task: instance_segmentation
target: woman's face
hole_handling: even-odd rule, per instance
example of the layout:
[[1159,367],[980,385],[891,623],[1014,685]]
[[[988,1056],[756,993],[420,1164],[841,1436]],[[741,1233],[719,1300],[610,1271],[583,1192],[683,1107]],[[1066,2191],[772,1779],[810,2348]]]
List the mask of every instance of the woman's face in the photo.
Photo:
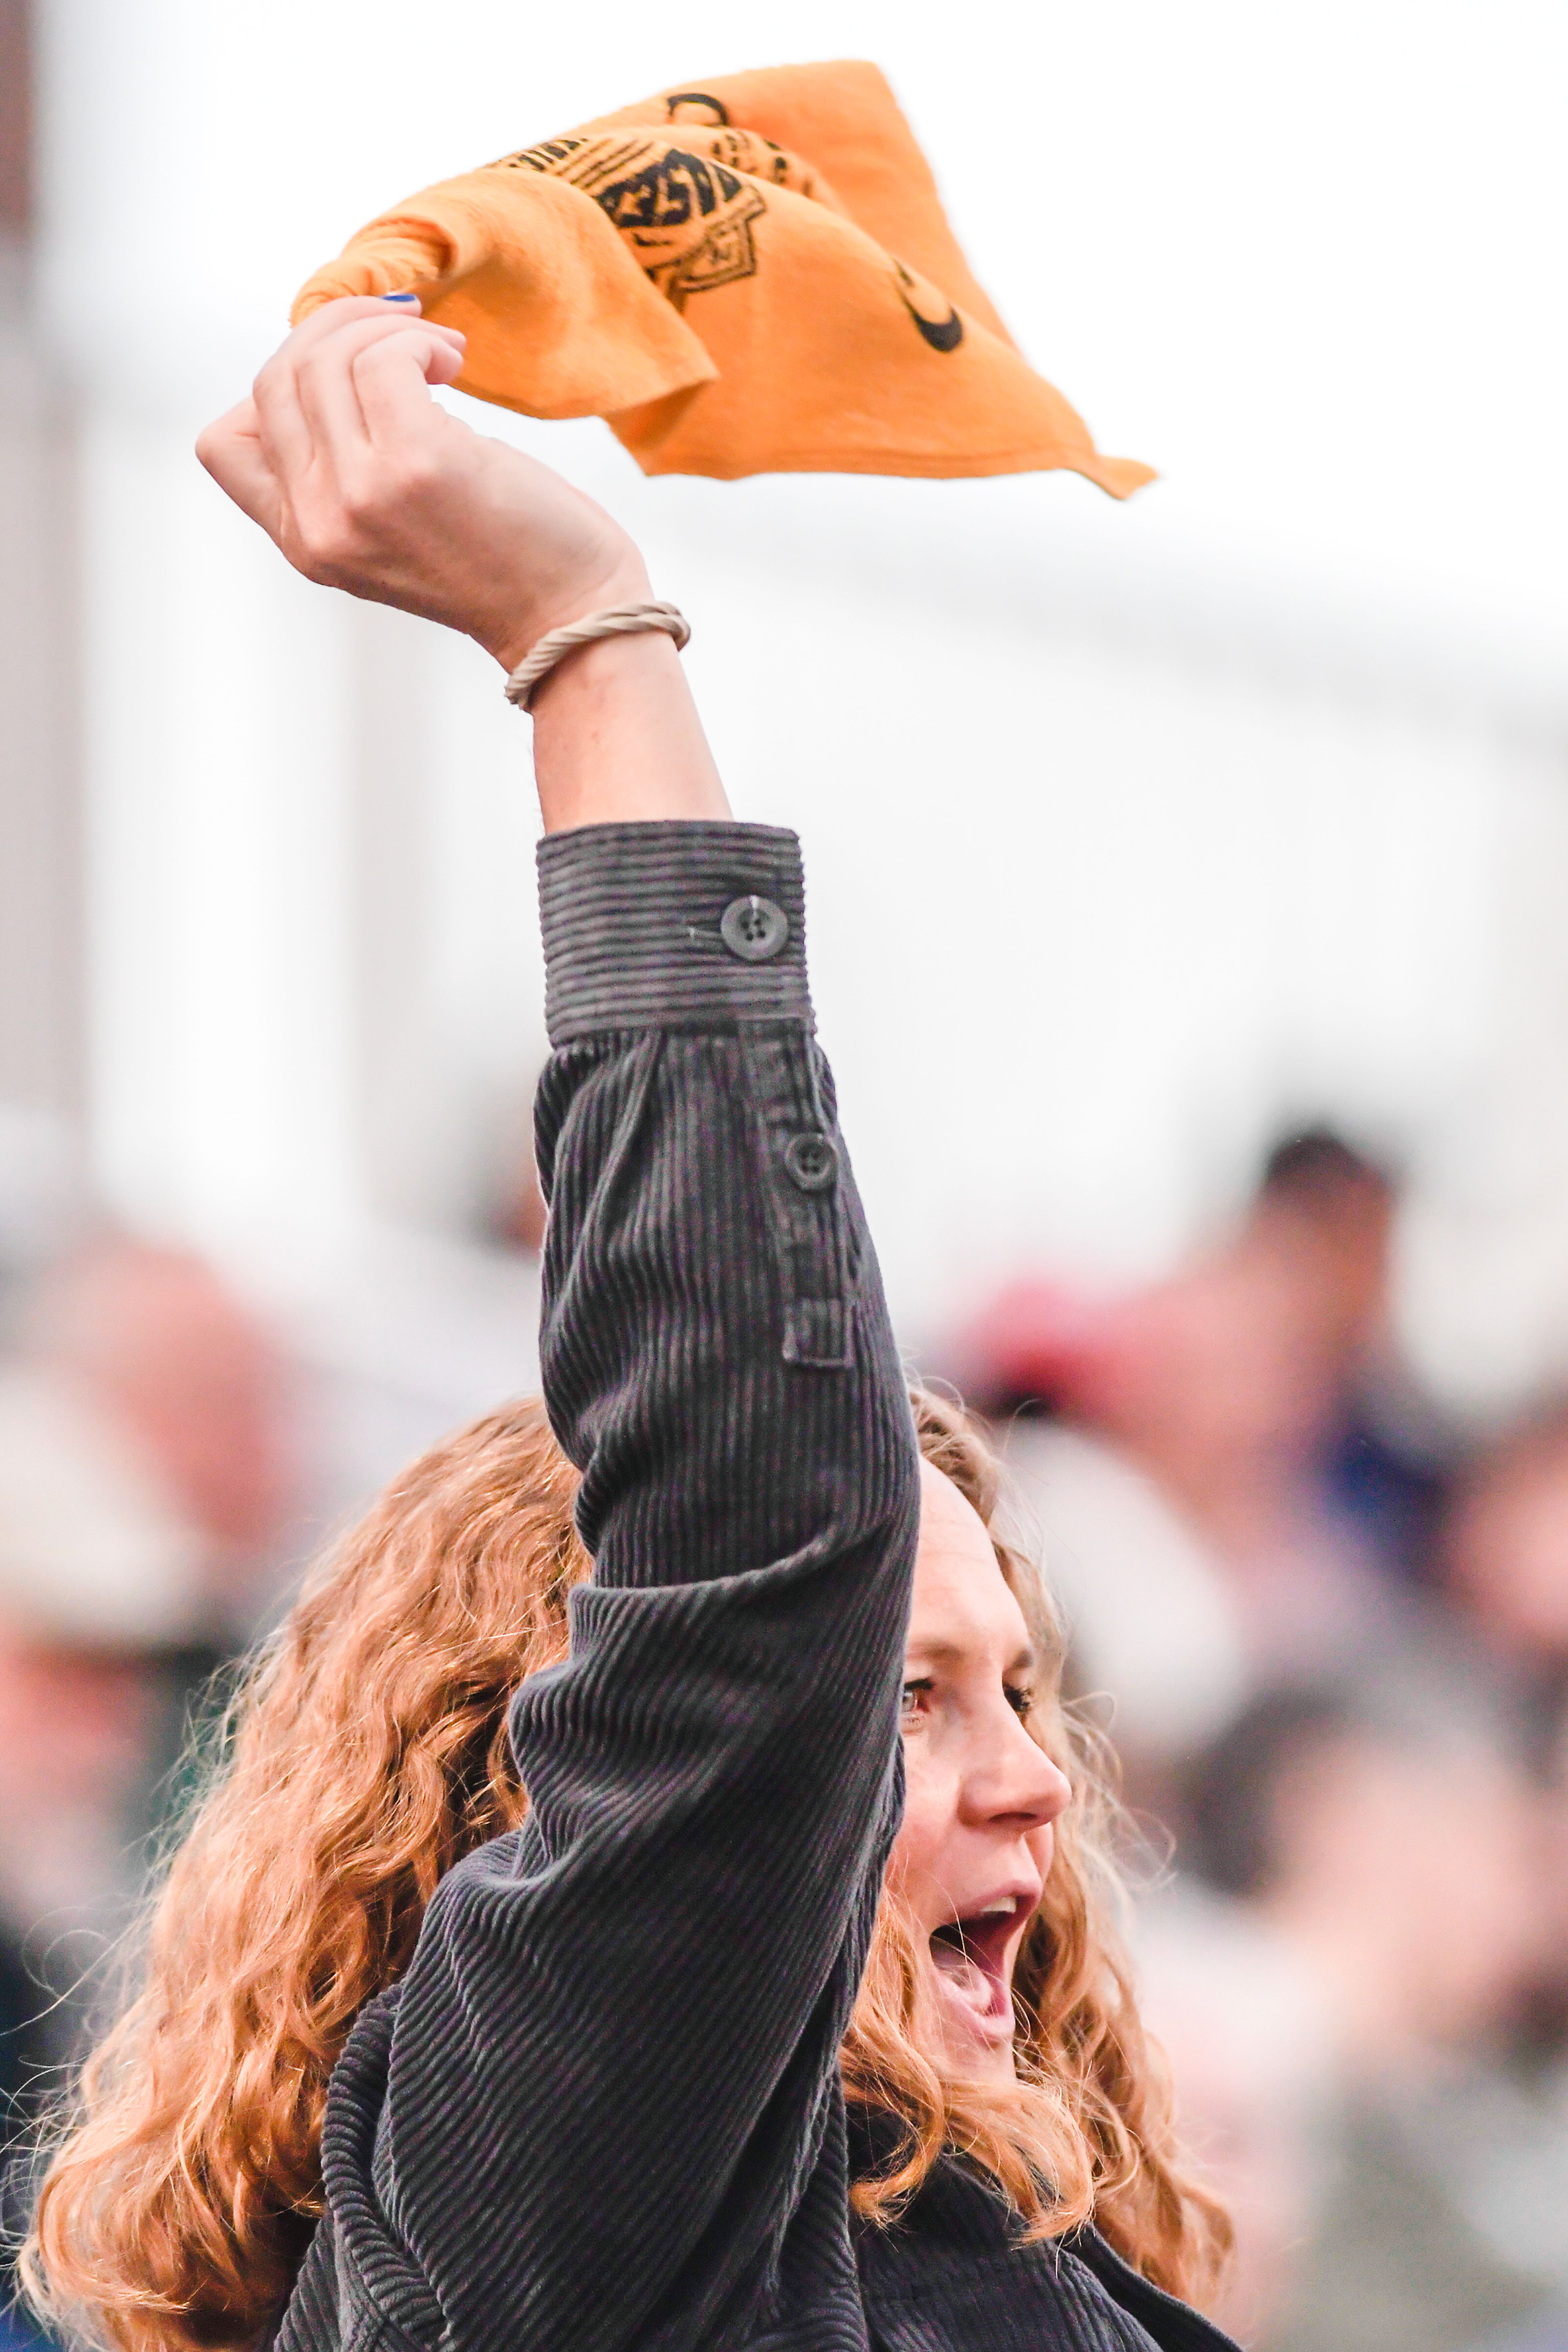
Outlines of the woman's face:
[[1051,1864],[1055,1821],[1069,1800],[1069,1783],[1026,1727],[1037,1670],[1022,1611],[1002,1573],[982,1519],[948,1479],[922,1461],[921,1519],[905,1675],[903,1717],[907,1788],[905,1812],[889,1873],[931,1955],[942,2067],[970,2079],[1010,2080],[1014,2073],[1012,1983],[1017,1954]]

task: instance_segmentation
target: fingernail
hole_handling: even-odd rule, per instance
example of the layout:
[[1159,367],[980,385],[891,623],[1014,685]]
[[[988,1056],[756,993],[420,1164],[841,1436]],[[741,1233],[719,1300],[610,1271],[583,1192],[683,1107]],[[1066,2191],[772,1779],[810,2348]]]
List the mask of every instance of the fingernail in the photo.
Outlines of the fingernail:
[[416,294],[410,292],[396,292],[383,295],[380,299],[387,302],[404,304],[416,304],[419,299]]

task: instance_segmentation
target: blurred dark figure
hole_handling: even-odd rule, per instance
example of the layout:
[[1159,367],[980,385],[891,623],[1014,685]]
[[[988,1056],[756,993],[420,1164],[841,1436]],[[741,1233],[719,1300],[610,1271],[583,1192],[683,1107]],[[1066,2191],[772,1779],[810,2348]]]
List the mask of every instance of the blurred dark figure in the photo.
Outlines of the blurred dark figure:
[[1280,1137],[1265,1160],[1251,1215],[1255,1225],[1277,1223],[1296,1249],[1317,1259],[1312,1285],[1333,1358],[1352,1369],[1377,1341],[1384,1317],[1397,1186],[1388,1170],[1351,1145],[1331,1126],[1318,1123]]
[[1184,1860],[1288,1951],[1314,1991],[1326,2028],[1338,2111],[1337,2148],[1321,2179],[1316,2219],[1266,2339],[1272,2352],[1465,2352],[1487,2333],[1541,2313],[1556,2274],[1550,2208],[1568,2199],[1568,2151],[1523,2128],[1510,2074],[1511,2037],[1539,1946],[1538,1856],[1529,1790],[1479,1696],[1459,1685],[1414,1677],[1275,1692],[1253,1703],[1190,1775]]
[[1212,1736],[1249,1690],[1334,1670],[1343,1658],[1370,1648],[1397,1655],[1424,1639],[1421,1570],[1440,1484],[1418,1415],[1407,1406],[1390,1330],[1387,1291],[1397,1188],[1391,1174],[1326,1128],[1291,1134],[1270,1152],[1248,1213],[1229,1238],[1168,1279],[1131,1297],[1096,1304],[1044,1283],[1019,1283],[993,1304],[961,1342],[954,1369],[971,1398],[1011,1425],[1006,1454],[1041,1529],[1073,1625],[1083,1681],[1115,1699],[1117,1733],[1145,1801],[1158,1805],[1162,1766]]
[[1400,1367],[1390,1328],[1389,1296],[1398,1187],[1389,1169],[1360,1152],[1329,1126],[1315,1126],[1279,1140],[1265,1163],[1249,1225],[1295,1265],[1333,1391],[1334,1407],[1325,1420],[1322,1466],[1335,1504],[1358,1524],[1373,1554],[1386,1570],[1409,1580],[1425,1577],[1443,1493],[1445,1452],[1430,1414],[1415,1400]]

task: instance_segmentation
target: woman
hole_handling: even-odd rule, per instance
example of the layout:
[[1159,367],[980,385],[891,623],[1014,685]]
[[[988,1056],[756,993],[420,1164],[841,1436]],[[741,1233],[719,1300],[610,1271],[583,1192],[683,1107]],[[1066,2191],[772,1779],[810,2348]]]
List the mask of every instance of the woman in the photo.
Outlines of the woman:
[[[33,2271],[56,2315],[123,2347],[942,2347],[1198,2346],[1224,2340],[1167,2291],[1201,2283],[1224,2239],[1218,2215],[1180,2176],[1092,1864],[1093,1775],[1057,1703],[1057,1640],[1018,1561],[990,1536],[991,1468],[958,1414],[906,1391],[811,1024],[795,838],[731,819],[670,641],[647,634],[589,644],[549,673],[533,702],[552,1058],[537,1102],[539,1163],[551,1203],[541,1349],[546,1398],[468,1431],[407,1473],[309,1586],[240,1706],[228,1760],[159,1899],[142,1994],[94,2061],[41,2197]],[[469,633],[510,669],[558,625],[649,594],[637,552],[605,515],[540,466],[467,431],[428,396],[458,372],[460,339],[391,305],[351,299],[311,317],[200,446],[205,464],[303,572]]]

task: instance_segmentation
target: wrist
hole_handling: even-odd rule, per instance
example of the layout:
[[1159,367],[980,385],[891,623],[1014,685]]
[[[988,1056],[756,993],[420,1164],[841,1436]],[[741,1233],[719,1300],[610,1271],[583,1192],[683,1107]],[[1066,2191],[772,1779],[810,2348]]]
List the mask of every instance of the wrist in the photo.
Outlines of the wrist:
[[672,640],[658,632],[597,640],[577,649],[541,682],[532,705],[534,772],[547,832],[626,819],[725,817],[729,807]]
[[624,559],[614,567],[552,597],[548,605],[535,604],[528,611],[517,611],[479,640],[509,674],[521,663],[534,646],[552,631],[587,618],[590,614],[623,604],[651,601],[652,593],[647,570],[639,552],[631,547]]

